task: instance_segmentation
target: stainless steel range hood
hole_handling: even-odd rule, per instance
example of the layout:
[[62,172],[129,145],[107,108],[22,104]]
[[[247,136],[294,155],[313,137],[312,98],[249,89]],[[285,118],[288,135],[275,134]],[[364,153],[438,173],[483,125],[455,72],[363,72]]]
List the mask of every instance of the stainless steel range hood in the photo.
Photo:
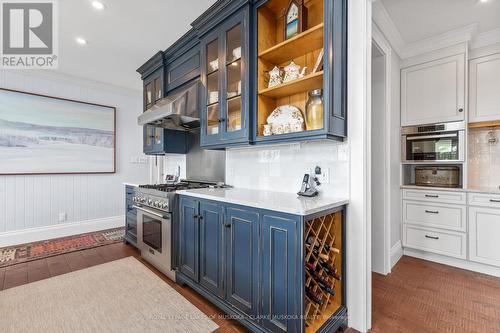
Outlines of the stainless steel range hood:
[[188,129],[200,127],[199,112],[199,81],[187,85],[178,89],[157,103],[149,110],[145,112],[138,117],[138,123],[140,126],[149,125],[171,129]]

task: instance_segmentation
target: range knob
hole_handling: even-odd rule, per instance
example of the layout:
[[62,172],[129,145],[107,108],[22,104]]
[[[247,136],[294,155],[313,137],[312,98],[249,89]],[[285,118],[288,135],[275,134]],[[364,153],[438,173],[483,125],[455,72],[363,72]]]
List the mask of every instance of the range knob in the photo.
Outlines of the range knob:
[[161,208],[166,209],[168,208],[168,203],[167,202],[163,202]]
[[159,201],[155,201],[153,205],[155,207],[160,208],[160,202]]
[[148,201],[147,201],[149,205],[152,205],[153,204],[153,200],[152,199],[148,199]]

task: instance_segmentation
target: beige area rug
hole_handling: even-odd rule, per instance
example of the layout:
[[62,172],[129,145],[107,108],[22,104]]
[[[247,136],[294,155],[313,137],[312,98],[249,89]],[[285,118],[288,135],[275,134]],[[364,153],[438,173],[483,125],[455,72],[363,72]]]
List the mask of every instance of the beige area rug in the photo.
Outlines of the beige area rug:
[[219,326],[136,259],[132,257],[123,259],[58,276],[6,290],[0,292],[0,332],[175,332],[206,333],[214,331]]

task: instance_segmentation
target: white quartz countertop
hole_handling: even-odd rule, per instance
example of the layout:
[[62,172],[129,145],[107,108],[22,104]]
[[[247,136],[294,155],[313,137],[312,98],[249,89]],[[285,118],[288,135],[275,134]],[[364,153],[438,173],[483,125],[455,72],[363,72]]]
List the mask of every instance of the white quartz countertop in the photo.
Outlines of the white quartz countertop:
[[477,193],[496,194],[500,194],[500,186],[484,187],[474,187],[472,186],[468,188],[451,188],[435,187],[431,187],[412,185],[402,185],[401,188],[404,189],[429,190],[427,191],[441,191],[464,192]]
[[143,181],[141,182],[123,182],[123,185],[127,186],[140,187],[138,186],[142,184],[146,184],[148,183]]
[[222,202],[242,205],[297,215],[308,215],[338,207],[348,204],[348,198],[336,198],[324,197],[321,195],[312,198],[300,197],[296,194],[271,191],[236,188],[214,189],[207,189],[183,190],[177,192],[178,194]]

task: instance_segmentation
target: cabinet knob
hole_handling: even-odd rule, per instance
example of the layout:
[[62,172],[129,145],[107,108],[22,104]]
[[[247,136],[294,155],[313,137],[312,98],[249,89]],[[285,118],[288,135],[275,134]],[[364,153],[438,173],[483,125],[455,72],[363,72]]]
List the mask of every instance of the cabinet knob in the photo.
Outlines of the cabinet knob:
[[459,108],[458,111],[459,113],[460,111],[460,113],[464,111],[464,109],[463,108]]
[[222,118],[217,120],[219,121],[217,122],[222,123],[226,121],[224,120],[226,119]]
[[227,228],[231,228],[231,224],[225,224],[224,226]]

